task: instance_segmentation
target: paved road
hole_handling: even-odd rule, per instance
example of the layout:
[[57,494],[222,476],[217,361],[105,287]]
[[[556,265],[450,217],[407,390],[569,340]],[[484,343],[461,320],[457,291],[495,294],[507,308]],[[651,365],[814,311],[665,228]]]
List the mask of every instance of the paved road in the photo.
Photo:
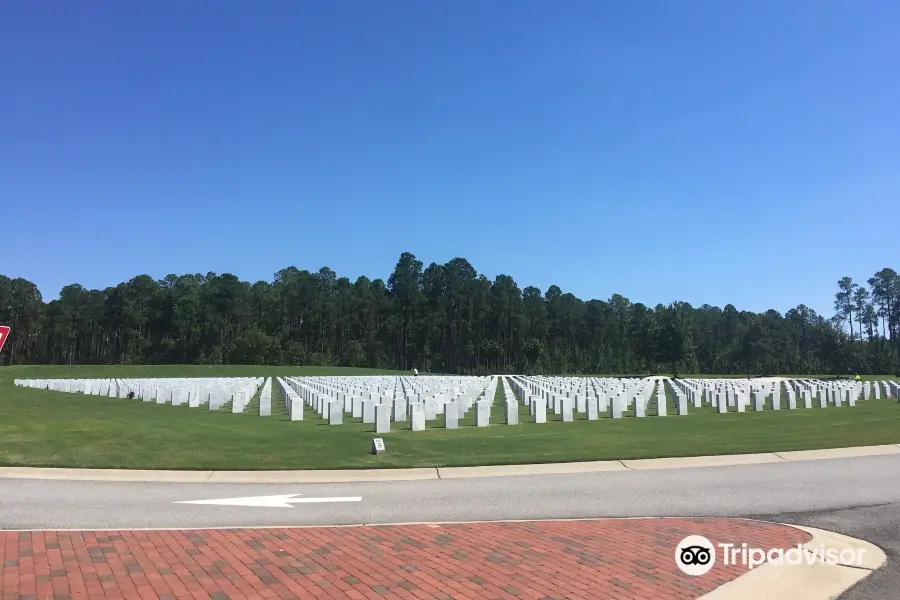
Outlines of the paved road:
[[[762,519],[820,528],[866,540],[879,546],[887,555],[886,565],[843,594],[839,600],[896,600],[900,595],[900,502],[881,505],[810,512],[790,513],[775,515],[757,515]],[[896,480],[884,484],[896,488],[900,485]]]
[[[748,516],[844,509],[900,502],[900,456],[871,457],[710,468],[595,473],[589,474],[394,482],[297,485],[143,483],[21,480],[0,480],[0,529],[97,528],[169,528],[397,523],[403,522],[649,516]],[[286,508],[270,508],[173,504],[179,501],[266,495],[301,494],[305,497],[333,497],[362,496],[361,502],[326,504],[302,504]]]
[[[302,485],[133,483],[0,479],[0,529],[196,528],[201,527],[396,523],[403,522],[649,516],[741,516],[819,527],[868,540],[882,547],[888,555],[888,565],[843,595],[841,600],[894,600],[900,586],[900,455],[710,468],[454,480]],[[305,497],[362,496],[361,502],[295,505],[289,508],[270,508],[174,504],[178,501],[267,495],[301,494]]]

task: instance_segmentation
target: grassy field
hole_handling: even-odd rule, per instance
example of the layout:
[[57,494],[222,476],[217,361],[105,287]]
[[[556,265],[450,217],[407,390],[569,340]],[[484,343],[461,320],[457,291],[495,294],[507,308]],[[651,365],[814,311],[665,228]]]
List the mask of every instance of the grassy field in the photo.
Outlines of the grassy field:
[[[369,454],[374,428],[346,417],[342,426],[330,426],[307,408],[303,422],[289,422],[275,385],[272,417],[256,417],[257,398],[243,414],[97,397],[12,387],[13,378],[57,378],[330,375],[388,374],[384,371],[304,367],[228,366],[18,367],[0,367],[0,465],[174,469],[289,469],[450,466],[598,460],[778,451],[892,443],[900,443],[900,405],[894,400],[860,402],[857,407],[716,414],[710,408],[689,409],[689,416],[675,416],[674,399],[669,397],[669,417],[661,418],[560,422],[550,413],[548,424],[534,425],[526,407],[520,409],[520,426],[503,426],[503,409],[497,404],[489,428],[474,428],[474,409],[461,422],[458,430],[444,430],[442,420],[429,421],[427,431],[396,430],[384,436],[388,452],[378,458]],[[656,406],[651,402],[647,415],[656,415]]]

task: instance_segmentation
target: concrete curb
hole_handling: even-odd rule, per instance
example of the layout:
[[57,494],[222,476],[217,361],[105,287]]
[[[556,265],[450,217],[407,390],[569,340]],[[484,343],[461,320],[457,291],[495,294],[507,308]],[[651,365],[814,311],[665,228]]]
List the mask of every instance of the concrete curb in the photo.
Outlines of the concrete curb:
[[[421,526],[437,527],[445,525],[467,525],[491,523],[530,523],[553,522],[597,521],[654,520],[699,518],[695,516],[652,516],[650,517],[592,517],[558,518],[505,519],[483,520],[431,521],[387,522],[375,522],[340,524],[300,524],[258,525],[231,525],[209,526],[172,527],[126,528],[119,527],[111,528],[57,528],[41,529],[27,528],[23,529],[11,528],[6,529],[0,528],[0,532],[39,532],[43,531],[66,532],[84,532],[131,531],[196,531],[219,530],[250,530],[338,528],[386,527]],[[751,519],[735,517],[714,517],[738,520],[760,521],[760,519]]]
[[617,471],[626,471],[630,470],[620,461],[596,461],[592,462],[554,463],[539,464],[460,467],[444,467],[436,469],[440,479],[454,479],[508,476],[587,473]]
[[776,565],[768,562],[702,596],[697,600],[756,600],[763,598],[770,600],[832,600],[885,564],[887,557],[881,549],[867,541],[824,530],[794,525],[782,524],[802,530],[812,535],[812,540],[803,546],[807,556],[821,559],[824,549],[862,551],[862,561],[859,565],[839,562],[832,564],[818,560],[798,565]]
[[454,479],[490,477],[615,472],[646,470],[714,467],[796,462],[842,458],[900,455],[900,444],[783,452],[626,460],[493,466],[389,469],[244,471],[201,471],[48,468],[16,467],[0,467],[0,479],[76,480],[83,481],[188,483],[271,483],[275,484],[379,482]]

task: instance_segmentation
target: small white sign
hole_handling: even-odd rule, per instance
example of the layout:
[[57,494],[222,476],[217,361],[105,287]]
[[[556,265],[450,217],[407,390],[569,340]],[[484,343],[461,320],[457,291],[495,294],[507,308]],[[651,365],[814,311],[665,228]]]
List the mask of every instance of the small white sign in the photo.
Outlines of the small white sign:
[[385,452],[385,446],[384,442],[382,438],[373,438],[373,446],[372,453],[376,455],[380,454]]

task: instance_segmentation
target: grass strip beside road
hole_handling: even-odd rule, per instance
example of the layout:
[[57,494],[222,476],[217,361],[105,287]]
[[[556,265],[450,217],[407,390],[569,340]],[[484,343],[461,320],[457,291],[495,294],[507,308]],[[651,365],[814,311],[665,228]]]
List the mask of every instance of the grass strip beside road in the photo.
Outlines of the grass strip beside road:
[[[392,423],[394,431],[383,435],[388,451],[377,458],[369,453],[375,428],[346,416],[342,426],[330,426],[307,406],[303,422],[289,422],[276,384],[273,391],[273,414],[269,417],[193,408],[12,387],[12,377],[146,377],[344,374],[376,374],[350,370],[256,367],[194,368],[190,367],[52,368],[0,369],[0,465],[43,467],[230,470],[464,466],[604,460],[767,452],[900,443],[900,404],[895,400],[861,401],[856,407],[824,408],[718,414],[708,408],[690,409],[688,416],[677,417],[671,397],[667,417],[581,420],[563,424],[550,412],[546,424],[535,425],[526,407],[520,406],[520,425],[504,426],[504,407],[496,403],[489,428],[474,427],[474,406],[455,430],[444,430],[441,415],[422,432],[409,432],[407,423]],[[653,397],[646,414],[657,415]]]

